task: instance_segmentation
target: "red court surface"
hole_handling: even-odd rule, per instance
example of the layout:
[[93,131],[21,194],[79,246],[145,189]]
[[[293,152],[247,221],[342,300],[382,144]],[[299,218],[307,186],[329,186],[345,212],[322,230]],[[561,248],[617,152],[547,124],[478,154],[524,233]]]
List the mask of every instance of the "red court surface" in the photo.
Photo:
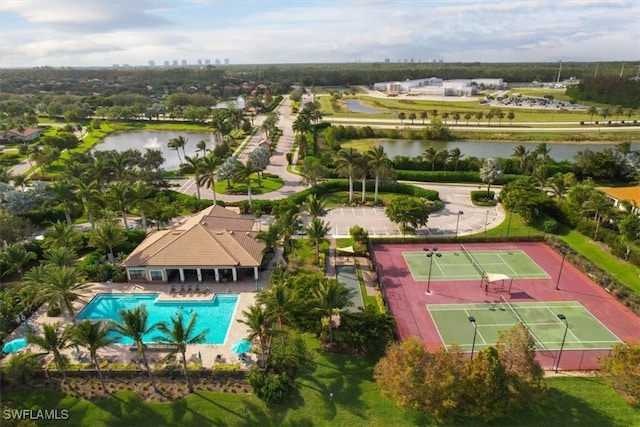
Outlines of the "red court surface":
[[[414,281],[402,253],[436,247],[445,257],[447,251],[459,251],[460,244],[424,244],[374,244],[372,255],[386,302],[397,323],[397,329],[401,340],[413,335],[421,338],[427,348],[433,350],[443,345],[435,325],[425,307],[429,304],[453,304],[488,303],[500,301],[498,293],[486,293],[479,280],[454,281],[430,280],[431,295],[426,294],[427,281]],[[504,296],[511,302],[578,301],[623,342],[640,341],[640,318],[592,280],[575,266],[565,261],[560,277],[559,291],[556,286],[563,257],[543,242],[510,242],[506,243],[469,243],[464,245],[469,251],[490,250],[522,250],[551,276],[545,279],[513,279],[511,298]],[[609,350],[566,350],[562,351],[559,370],[585,370],[598,369],[599,357],[609,354]],[[546,350],[537,352],[537,358],[544,369],[554,369],[558,355],[557,351]],[[472,330],[466,323],[459,327],[468,327]],[[429,260],[425,255],[425,264]]]

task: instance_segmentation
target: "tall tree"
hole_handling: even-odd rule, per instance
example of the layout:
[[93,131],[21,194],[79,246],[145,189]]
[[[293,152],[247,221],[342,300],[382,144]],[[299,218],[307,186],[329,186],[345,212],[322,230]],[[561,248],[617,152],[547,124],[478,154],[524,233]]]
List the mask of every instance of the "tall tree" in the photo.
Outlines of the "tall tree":
[[100,365],[98,361],[97,354],[98,350],[109,346],[118,341],[118,337],[114,337],[111,333],[113,328],[111,323],[102,321],[96,322],[87,319],[74,325],[70,329],[69,335],[72,342],[76,345],[84,347],[88,350],[90,360],[97,372],[103,390],[107,395],[108,392]]
[[431,170],[434,171],[435,169],[435,165],[438,158],[437,152],[436,148],[430,145],[426,148],[422,154],[422,156],[425,160],[425,161],[431,165]]
[[200,192],[200,175],[201,167],[200,167],[202,159],[197,155],[192,157],[190,156],[185,156],[185,160],[183,164],[180,165],[180,169],[181,173],[186,174],[193,174],[196,187],[196,194],[198,199],[202,198],[201,197]]
[[142,357],[143,363],[147,372],[153,388],[156,393],[159,393],[153,374],[149,366],[145,350],[146,348],[144,341],[145,337],[158,330],[161,322],[149,324],[149,318],[147,310],[144,305],[139,305],[132,309],[123,309],[119,311],[120,322],[113,325],[115,331],[123,336],[131,338],[136,345],[138,354]]
[[108,251],[109,261],[114,263],[115,259],[113,248],[127,241],[126,235],[123,229],[114,220],[104,219],[98,223],[96,227],[91,232],[89,238],[89,245],[93,247],[102,249]]
[[217,203],[217,197],[215,187],[217,173],[222,161],[222,159],[214,153],[210,153],[199,162],[199,173],[200,173],[198,185],[209,187],[213,194],[213,202],[215,206]]
[[349,181],[349,203],[353,203],[353,181],[358,171],[358,168],[360,155],[353,147],[348,149],[343,149],[339,150],[334,161],[336,168],[336,172],[342,176],[347,177]]
[[313,307],[319,312],[321,316],[329,320],[328,324],[329,340],[329,344],[333,346],[333,338],[331,318],[335,310],[341,309],[345,307],[353,305],[351,299],[352,291],[335,280],[326,278],[320,282],[318,286],[312,289]]
[[249,328],[247,338],[251,341],[257,338],[260,344],[260,354],[264,362],[267,361],[270,353],[271,345],[271,338],[273,333],[272,328],[273,322],[272,317],[268,315],[265,307],[259,304],[255,304],[250,306],[242,312],[243,318],[237,321],[244,324]]
[[122,182],[116,182],[110,185],[107,195],[107,199],[115,209],[121,213],[124,227],[126,230],[128,227],[127,213],[131,200],[131,188],[129,183],[121,181]]
[[75,188],[72,183],[60,180],[58,181],[54,181],[50,186],[50,190],[52,194],[52,199],[47,203],[51,204],[56,203],[63,209],[68,226],[71,227],[73,224],[71,214],[77,203],[77,198],[75,192]]
[[492,184],[497,182],[501,179],[502,175],[502,170],[494,158],[487,158],[484,162],[480,169],[480,177],[482,181],[488,185],[487,190],[487,194],[491,193],[490,192],[490,188]]
[[141,218],[143,229],[146,235],[147,229],[147,220],[145,212],[148,210],[153,202],[151,198],[153,194],[153,189],[144,182],[139,180],[131,189],[129,196],[129,202],[132,207],[138,210]]
[[618,343],[613,348],[610,354],[601,360],[601,371],[608,383],[612,385],[614,389],[624,397],[630,404],[635,405],[640,401],[640,344],[633,343],[629,344],[623,343]]
[[525,145],[518,145],[513,148],[513,152],[512,157],[516,158],[519,162],[520,170],[521,173],[525,173],[525,167],[527,159],[529,155],[529,151],[523,146]]
[[60,267],[54,266],[49,266],[52,268],[47,268],[43,283],[40,283],[35,293],[40,301],[48,301],[50,305],[60,307],[63,312],[66,311],[70,317],[74,317],[75,313],[73,306],[74,301],[85,297],[91,285],[85,282],[81,273],[77,268],[69,266],[64,266]]
[[322,200],[317,198],[316,194],[309,194],[305,200],[302,204],[302,206],[307,212],[309,216],[313,219],[322,216],[326,215],[326,203]]
[[271,286],[268,291],[260,293],[258,297],[258,302],[266,307],[266,314],[272,321],[277,323],[279,332],[283,345],[285,338],[285,325],[291,325],[291,321],[292,315],[300,304],[297,298],[296,292],[288,286],[286,282],[278,282]]
[[245,182],[247,186],[247,191],[249,204],[251,207],[252,201],[252,195],[251,176],[258,171],[250,159],[243,163],[239,161],[235,164],[235,168],[232,179],[237,182]]
[[158,326],[158,330],[162,335],[154,339],[160,343],[172,347],[175,352],[179,352],[182,357],[183,372],[187,383],[189,392],[193,394],[193,385],[189,376],[187,365],[186,353],[187,345],[191,345],[202,344],[206,339],[209,329],[196,333],[197,313],[193,314],[186,325],[182,313],[178,312],[176,315],[171,317],[170,325],[161,322]]
[[25,265],[37,259],[37,255],[31,251],[27,251],[24,245],[19,243],[15,243],[6,247],[0,254],[0,260],[10,267],[2,273],[5,274],[15,271],[22,279]]
[[501,417],[506,414],[509,402],[508,397],[508,383],[506,370],[499,357],[497,350],[493,347],[487,347],[478,353],[477,357],[469,362],[463,385],[463,395],[461,399],[464,403],[465,414],[470,418],[479,418],[485,420],[490,420]]
[[308,237],[314,244],[316,256],[316,263],[319,263],[319,257],[320,243],[325,239],[327,235],[330,230],[330,225],[323,220],[319,218],[315,218],[307,225],[306,230]]
[[367,164],[368,168],[375,177],[374,198],[374,203],[377,204],[379,192],[379,183],[381,179],[389,176],[392,174],[393,168],[392,164],[384,150],[384,146],[377,145],[367,151],[366,156]]
[[558,171],[549,181],[549,183],[554,196],[558,198],[558,206],[560,207],[569,190],[571,186],[575,185],[576,181],[575,177],[573,173],[568,173],[564,174]]
[[68,384],[67,378],[65,370],[68,364],[68,358],[61,352],[70,347],[68,327],[64,327],[58,322],[54,323],[44,323],[42,326],[42,335],[38,335],[31,333],[26,336],[28,342],[41,348],[45,354],[52,354],[54,362],[57,368],[60,372],[63,378],[64,382]]
[[462,154],[460,149],[457,147],[455,147],[448,151],[448,159],[453,163],[454,167],[454,171],[457,171],[457,168],[460,161],[463,156],[464,158],[464,154]]

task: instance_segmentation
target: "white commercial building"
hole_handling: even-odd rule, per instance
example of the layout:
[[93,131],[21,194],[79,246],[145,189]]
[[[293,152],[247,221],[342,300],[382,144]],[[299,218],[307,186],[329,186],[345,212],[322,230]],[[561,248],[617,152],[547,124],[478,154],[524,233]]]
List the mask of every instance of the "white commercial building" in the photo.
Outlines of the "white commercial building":
[[374,90],[385,92],[389,95],[393,96],[403,94],[409,96],[417,96],[421,95],[434,96],[471,96],[476,94],[478,90],[491,89],[506,89],[506,83],[501,79],[488,79],[484,78],[466,79],[445,80],[435,77],[427,78],[402,81],[391,81],[374,83]]

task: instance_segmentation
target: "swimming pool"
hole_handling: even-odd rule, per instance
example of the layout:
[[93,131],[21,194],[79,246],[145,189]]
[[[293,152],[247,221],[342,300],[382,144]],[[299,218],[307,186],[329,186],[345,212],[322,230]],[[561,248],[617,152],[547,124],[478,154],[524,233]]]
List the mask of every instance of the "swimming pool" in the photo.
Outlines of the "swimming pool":
[[[89,319],[94,320],[111,320],[115,322],[120,322],[119,310],[126,309],[132,309],[139,305],[145,306],[149,315],[148,325],[158,322],[170,322],[171,317],[178,313],[182,312],[185,323],[189,321],[193,312],[198,314],[194,335],[208,328],[209,332],[207,333],[203,344],[223,344],[236,309],[238,299],[238,295],[216,295],[212,301],[201,301],[171,300],[157,301],[158,294],[150,294],[97,294],[75,318],[79,320]],[[144,342],[152,342],[155,336],[161,335],[157,331],[144,336]],[[129,337],[120,337],[119,343],[129,345],[133,343]]]

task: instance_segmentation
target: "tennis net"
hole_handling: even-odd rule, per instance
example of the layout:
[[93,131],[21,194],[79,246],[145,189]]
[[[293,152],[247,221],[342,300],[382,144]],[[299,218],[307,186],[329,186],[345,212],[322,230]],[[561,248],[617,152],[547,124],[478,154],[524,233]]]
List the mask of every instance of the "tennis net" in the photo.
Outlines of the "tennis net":
[[504,297],[502,293],[500,293],[500,296],[503,306],[505,306],[513,316],[514,318],[524,325],[528,332],[537,344],[540,349],[547,349],[544,345],[537,337],[524,321],[521,316],[517,313],[515,309]]
[[474,267],[480,274],[482,278],[486,278],[487,276],[486,272],[466,248],[464,245],[461,245],[461,249],[465,255]]

